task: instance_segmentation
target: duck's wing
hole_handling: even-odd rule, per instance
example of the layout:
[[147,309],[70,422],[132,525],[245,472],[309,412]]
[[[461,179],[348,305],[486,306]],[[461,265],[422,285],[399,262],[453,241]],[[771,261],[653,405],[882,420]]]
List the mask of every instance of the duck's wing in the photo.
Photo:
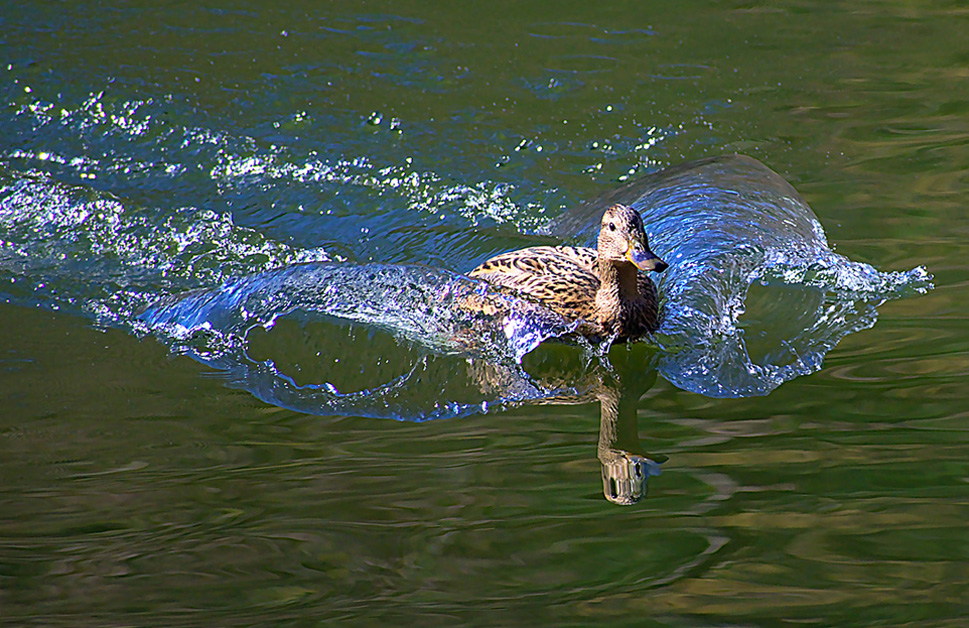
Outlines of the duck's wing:
[[595,250],[576,247],[562,247],[540,246],[506,253],[493,257],[470,272],[469,277],[482,279],[494,285],[502,286],[529,297],[570,318],[592,319],[599,280],[594,270],[597,263]]
[[597,270],[598,259],[596,249],[567,246],[539,246],[503,253],[491,258],[470,272],[469,276],[483,278],[500,275],[504,277],[523,275],[557,275],[587,271],[598,281]]
[[596,249],[584,247],[560,246],[558,247],[549,247],[554,249],[564,257],[574,261],[577,265],[581,266],[598,279],[598,254]]

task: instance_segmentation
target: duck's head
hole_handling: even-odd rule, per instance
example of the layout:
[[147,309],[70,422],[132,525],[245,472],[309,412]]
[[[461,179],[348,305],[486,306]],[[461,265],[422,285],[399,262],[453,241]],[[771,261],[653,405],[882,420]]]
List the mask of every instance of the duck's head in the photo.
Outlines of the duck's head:
[[638,212],[625,205],[615,204],[608,208],[603,215],[598,240],[598,255],[600,260],[616,263],[630,263],[640,270],[662,272],[669,266],[650,250],[641,217]]

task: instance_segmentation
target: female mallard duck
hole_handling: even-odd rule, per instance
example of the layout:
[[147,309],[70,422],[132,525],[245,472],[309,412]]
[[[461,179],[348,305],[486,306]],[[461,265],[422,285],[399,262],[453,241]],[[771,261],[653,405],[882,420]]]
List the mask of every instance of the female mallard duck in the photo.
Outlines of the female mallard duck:
[[595,340],[612,339],[619,342],[637,338],[655,330],[657,326],[657,292],[652,280],[637,270],[662,272],[669,266],[650,250],[640,214],[627,206],[617,204],[608,208],[603,216],[596,249],[566,246],[539,246],[506,253],[493,257],[470,272],[468,276],[511,289],[536,301],[571,320],[579,322],[578,333]]

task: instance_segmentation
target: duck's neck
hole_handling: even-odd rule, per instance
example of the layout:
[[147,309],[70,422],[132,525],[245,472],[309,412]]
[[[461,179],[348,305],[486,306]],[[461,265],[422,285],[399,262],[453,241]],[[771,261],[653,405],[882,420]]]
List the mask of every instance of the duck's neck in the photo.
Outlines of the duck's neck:
[[599,261],[599,268],[600,285],[596,297],[597,310],[604,319],[619,320],[622,316],[623,306],[636,302],[640,297],[638,289],[638,277],[636,267],[629,263],[621,262]]

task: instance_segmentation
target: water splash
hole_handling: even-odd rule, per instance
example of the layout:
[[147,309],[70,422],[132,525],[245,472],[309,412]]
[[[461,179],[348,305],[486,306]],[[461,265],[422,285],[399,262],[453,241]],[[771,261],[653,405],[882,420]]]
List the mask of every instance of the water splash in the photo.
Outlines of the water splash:
[[437,353],[470,355],[517,363],[544,340],[573,332],[575,325],[539,305],[492,289],[488,284],[446,271],[419,266],[340,263],[307,263],[252,275],[229,282],[217,289],[167,297],[154,304],[139,317],[153,332],[163,331],[173,339],[185,339],[200,331],[218,332],[221,336],[241,341],[254,326],[270,327],[277,318],[299,311],[358,322],[386,330]]
[[14,173],[0,166],[0,279],[5,279],[3,292],[10,301],[92,316],[103,326],[124,326],[133,318],[134,312],[163,295],[221,281],[260,269],[331,258],[323,248],[297,249],[234,223],[230,215],[186,206],[167,213],[139,207],[85,187],[60,183],[45,173]]
[[[548,231],[560,236],[593,233],[606,206],[617,202],[631,205],[643,214],[652,249],[672,265],[661,277],[661,326],[653,340],[666,352],[659,364],[660,372],[678,387],[716,397],[765,395],[787,380],[820,370],[825,354],[845,336],[873,325],[877,318],[876,306],[886,300],[924,293],[932,287],[931,277],[922,266],[905,272],[881,272],[867,264],[855,262],[833,252],[813,211],[784,179],[756,160],[740,156],[726,156],[689,163],[647,176],[598,198],[559,218]],[[766,292],[755,301],[749,298],[752,288]]]
[[[519,366],[520,359],[547,338],[569,334],[574,325],[538,305],[494,290],[486,284],[449,271],[414,265],[386,265],[331,262],[325,249],[297,249],[235,224],[229,215],[185,207],[167,215],[81,186],[59,183],[45,173],[19,174],[0,169],[0,296],[10,302],[91,317],[98,325],[153,335],[175,351],[192,357],[220,371],[231,385],[244,388],[267,402],[316,414],[352,414],[413,420],[475,414],[527,399],[543,398],[555,391],[535,383]],[[270,329],[283,318],[350,321],[388,332],[402,342],[420,347],[416,353],[394,346],[384,347],[397,368],[395,376],[347,394],[325,378],[301,385],[275,362],[252,357],[249,345],[253,329]],[[447,390],[444,381],[457,378],[471,358],[502,365],[500,381],[470,370],[460,391]],[[341,355],[373,364],[387,359],[387,355],[367,355],[370,343],[364,340],[349,348],[324,346],[319,359]],[[480,387],[487,386],[492,393],[483,396]]]
[[[554,391],[536,385],[518,365],[523,357],[546,339],[570,334],[576,325],[538,305],[497,291],[484,283],[443,270],[414,266],[339,263],[308,263],[243,277],[216,288],[161,299],[138,317],[143,331],[154,333],[176,349],[226,372],[230,381],[277,405],[323,414],[355,414],[400,419],[423,420],[485,412],[490,408],[547,396]],[[383,330],[424,350],[400,360],[401,375],[387,382],[344,394],[331,381],[300,386],[272,360],[252,359],[248,349],[248,336],[255,327],[271,328],[279,318],[296,316],[306,320],[332,317]],[[435,370],[434,357],[442,355],[478,358],[494,365],[503,378],[496,396],[482,396],[478,390],[488,382],[471,372],[467,386],[457,396],[474,401],[451,399],[440,382],[455,376],[454,365]],[[375,356],[356,353],[351,358],[362,365],[381,362]],[[328,341],[318,359],[333,358],[333,343]],[[418,407],[428,399],[438,400],[431,409]],[[371,354],[370,347],[357,345],[353,350]]]
[[[70,152],[37,146],[6,153],[6,160],[33,168],[23,173],[0,164],[0,281],[7,301],[72,312],[93,318],[98,324],[153,334],[173,348],[221,370],[230,382],[271,403],[322,414],[360,414],[415,419],[463,415],[506,404],[572,394],[582,386],[544,385],[525,373],[518,362],[541,342],[569,334],[571,327],[553,313],[452,272],[411,265],[332,263],[346,258],[323,247],[300,247],[300,234],[237,224],[234,212],[184,206],[164,211],[119,198],[85,183],[70,185],[55,180],[58,173],[96,172],[99,185],[132,177],[120,190],[149,182],[148,189],[193,171],[195,184],[206,181],[221,209],[268,185],[281,189],[330,185],[396,195],[425,217],[450,206],[465,224],[523,219],[504,185],[447,186],[436,175],[416,170],[409,161],[384,168],[367,159],[322,161],[311,155],[301,160],[276,147],[261,149],[252,141],[190,129],[154,115],[152,101],[109,112],[100,96],[72,114],[20,109],[17,113],[65,135],[65,149],[92,124],[119,128],[119,136],[141,141],[147,157],[138,164],[112,148],[93,161],[78,161]],[[661,278],[662,326],[652,341],[663,351],[657,368],[678,387],[712,396],[764,395],[792,378],[819,370],[825,355],[843,336],[874,325],[881,301],[922,293],[931,288],[931,278],[923,268],[888,274],[831,252],[818,219],[790,185],[757,161],[735,156],[695,162],[643,177],[559,217],[544,230],[560,238],[592,241],[602,210],[613,201],[631,204],[643,213],[653,248],[672,265]],[[400,350],[395,377],[346,393],[324,378],[300,384],[276,362],[249,355],[250,332],[288,318],[349,321],[384,331],[420,352]],[[445,395],[444,374],[462,370],[468,357],[504,365],[498,375],[469,367],[462,391]],[[154,152],[184,155],[186,141],[200,163],[186,170],[167,157],[154,160]],[[350,245],[351,223],[340,232],[337,247]],[[419,400],[441,399],[433,409],[422,408]]]
[[[380,165],[374,156],[329,160],[274,145],[266,146],[251,137],[186,125],[199,117],[176,97],[130,101],[112,90],[88,94],[80,104],[46,102],[33,92],[21,92],[4,112],[4,133],[17,137],[16,149],[0,151],[0,300],[90,317],[99,325],[155,335],[174,351],[187,354],[221,371],[228,381],[272,403],[320,414],[359,414],[415,419],[481,412],[512,400],[544,397],[551,391],[532,382],[517,362],[545,338],[566,333],[572,327],[552,313],[452,273],[414,266],[315,264],[393,248],[418,260],[439,252],[394,247],[399,238],[383,215],[405,204],[407,223],[445,224],[444,213],[463,230],[481,220],[494,224],[514,219],[521,207],[510,200],[511,186],[484,181],[467,186],[419,169],[408,156],[397,165]],[[250,350],[251,332],[272,328],[277,320],[302,317],[305,321],[339,319],[390,331],[402,344],[388,349],[399,372],[389,380],[346,393],[325,378],[301,384],[277,362],[253,358]],[[503,365],[500,377],[471,368],[465,388],[450,396],[428,383],[464,369],[469,357]],[[360,235],[359,225],[382,223],[384,241]],[[367,352],[366,341],[352,346],[354,358]],[[442,399],[431,410],[416,400]],[[407,342],[421,347],[417,354],[403,349]],[[321,204],[329,217],[313,220]],[[328,192],[341,202],[328,204]],[[482,397],[481,385],[493,392]]]
[[[681,388],[716,397],[765,395],[785,381],[820,370],[825,354],[845,336],[875,324],[878,305],[885,300],[922,293],[931,288],[930,277],[923,268],[889,274],[831,252],[818,219],[789,184],[757,161],[740,157],[726,157],[698,162],[643,178],[561,217],[551,228],[561,236],[570,231],[593,234],[605,205],[623,201],[642,211],[652,233],[652,247],[672,264],[660,283],[663,301],[662,324],[653,341],[663,350],[658,367],[665,377]],[[454,273],[415,266],[314,264],[261,274],[226,284],[221,289],[168,301],[153,308],[141,319],[153,329],[166,328],[173,339],[208,330],[244,343],[245,333],[255,325],[271,325],[275,318],[299,310],[377,326],[439,354],[480,355],[492,360],[517,362],[544,340],[568,334],[573,329],[560,318],[535,304],[502,294]],[[521,402],[563,392],[539,385],[520,369],[503,383],[514,395],[498,388],[496,400]],[[494,299],[492,308],[503,312],[499,319],[473,320],[466,307],[469,297]],[[450,415],[473,411],[469,405],[453,404]],[[407,387],[409,376],[392,384],[397,393]],[[387,391],[374,389],[373,396],[379,397]]]

